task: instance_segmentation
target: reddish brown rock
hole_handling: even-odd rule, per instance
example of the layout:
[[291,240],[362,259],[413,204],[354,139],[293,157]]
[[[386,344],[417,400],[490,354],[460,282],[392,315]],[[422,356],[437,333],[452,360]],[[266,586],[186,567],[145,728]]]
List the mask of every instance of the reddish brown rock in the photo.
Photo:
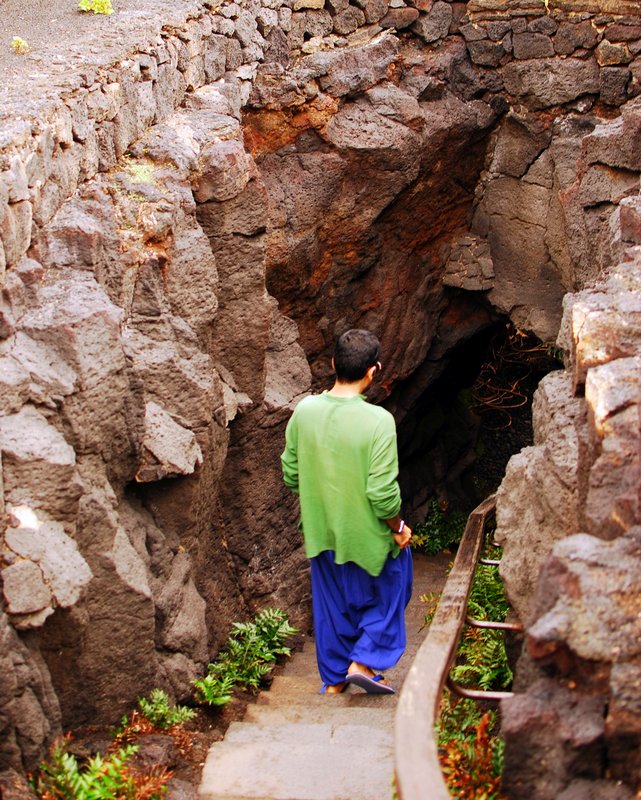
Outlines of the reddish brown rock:
[[389,10],[387,14],[381,19],[380,24],[382,28],[393,28],[400,30],[409,27],[419,16],[419,11],[414,8],[394,8]]
[[514,58],[523,60],[548,57],[554,55],[554,47],[551,38],[542,33],[528,32],[529,33],[515,34],[513,38],[513,48]]
[[537,800],[559,797],[575,776],[591,781],[601,777],[600,766],[604,757],[603,719],[605,704],[604,698],[594,697],[584,703],[578,702],[574,692],[560,681],[542,679],[533,685],[527,695],[517,695],[502,703],[503,726],[502,731],[507,743],[501,787],[513,797],[529,795]]
[[362,9],[365,15],[365,19],[368,24],[376,23],[384,16],[388,9],[388,0],[357,0],[356,4]]
[[334,32],[339,35],[346,35],[352,33],[365,23],[365,14],[360,9],[349,6],[334,16],[333,25]]
[[468,44],[468,49],[472,63],[482,66],[493,67],[497,67],[506,53],[505,48],[501,42],[493,42],[484,40],[472,41]]
[[326,36],[332,32],[333,26],[333,21],[331,15],[322,7],[317,10],[297,11],[292,15],[291,24],[291,29],[288,35],[288,43],[290,49],[300,48],[306,39],[317,36],[321,37]]
[[[508,92],[528,104],[530,108],[541,109],[569,102],[585,94],[596,94],[599,90],[599,67],[595,61],[570,58],[563,60],[554,60],[549,58],[510,63],[504,69],[505,86]],[[544,83],[540,81],[541,70],[550,78]]]
[[631,71],[625,67],[607,66],[602,68],[600,75],[600,96],[604,103],[613,106],[620,106],[627,100],[627,90],[631,77]]
[[621,234],[624,242],[634,244],[641,244],[641,199],[636,197],[630,197],[621,199],[620,208],[620,214]]
[[445,37],[448,33],[453,17],[453,13],[451,5],[445,2],[441,2],[437,0],[429,11],[421,15],[417,21],[413,24],[412,29],[417,35],[427,43],[434,42]]
[[[531,685],[525,694],[519,694],[503,704],[503,727],[507,740],[504,785],[512,792],[533,792],[535,797],[556,795],[578,778],[585,779],[589,763],[593,781],[611,777],[623,783],[621,790],[631,791],[639,784],[637,761],[629,755],[638,750],[641,734],[636,707],[635,688],[638,684],[638,612],[637,561],[639,554],[639,528],[632,527],[615,542],[605,543],[586,535],[573,536],[557,544],[543,571],[537,594],[536,621],[528,629],[528,648],[533,657],[544,664],[551,677]],[[545,780],[535,776],[544,753],[550,764]],[[576,721],[566,728],[565,724],[571,717]],[[609,764],[607,776],[603,764]]]
[[612,43],[605,39],[603,39],[596,48],[595,55],[598,63],[601,67],[612,65],[626,64],[632,61],[634,57],[625,43]]
[[639,41],[641,38],[641,25],[615,23],[607,26],[604,33],[605,38],[611,42],[634,41]]
[[595,27],[590,20],[575,22],[561,22],[555,35],[554,40],[554,46],[555,52],[561,55],[570,55],[576,50],[580,48],[590,48],[595,46],[598,40],[598,34]]
[[[64,713],[64,724],[112,719],[146,689],[160,684],[181,698],[236,619],[247,617],[257,604],[288,606],[295,623],[309,625],[308,585],[294,502],[282,487],[278,462],[285,423],[297,399],[330,378],[329,356],[336,334],[356,323],[381,333],[387,370],[372,396],[404,416],[431,385],[451,350],[486,326],[497,309],[552,342],[557,332],[562,292],[580,287],[624,258],[630,270],[616,270],[590,301],[584,293],[568,309],[562,341],[572,373],[543,384],[535,405],[536,444],[511,466],[498,506],[503,532],[514,531],[503,572],[519,610],[528,612],[540,564],[557,537],[583,527],[600,536],[624,535],[638,518],[635,369],[637,350],[635,251],[639,167],[635,105],[613,112],[639,89],[636,5],[613,0],[595,12],[564,0],[477,0],[471,3],[369,0],[296,2],[293,9],[269,0],[258,8],[229,3],[188,12],[168,2],[127,29],[124,9],[112,17],[107,61],[98,68],[102,44],[92,41],[92,59],[44,81],[31,71],[32,98],[5,85],[0,153],[0,274],[5,282],[0,320],[4,491],[8,500],[31,501],[46,520],[39,530],[47,541],[9,531],[4,537],[6,601],[12,614],[0,654],[0,764],[35,764]],[[591,728],[592,715],[550,689],[522,719],[532,721],[528,776],[536,773],[540,753],[552,753],[542,786],[568,798],[613,787],[601,773],[587,789],[575,764],[588,759],[590,776],[602,741],[569,729],[552,714],[556,701],[580,727]],[[638,742],[632,661],[612,665],[606,659],[589,676],[600,692],[611,672],[605,742],[613,769],[626,781]],[[532,648],[551,668],[587,671],[570,636],[578,623],[569,620],[557,642],[549,625]],[[423,472],[411,485],[415,509],[428,501]],[[76,583],[53,555],[60,550],[76,568]],[[70,457],[60,465],[46,448],[54,440]],[[448,452],[438,451],[439,480],[447,481]],[[41,440],[21,436],[25,414]],[[526,728],[515,728],[514,740],[527,752]],[[405,33],[380,35],[382,19]],[[573,607],[551,590],[564,614]],[[465,464],[465,455],[451,464],[451,476]],[[485,292],[482,309],[471,293]],[[30,627],[27,649],[20,626]],[[585,384],[585,401],[572,392]]]

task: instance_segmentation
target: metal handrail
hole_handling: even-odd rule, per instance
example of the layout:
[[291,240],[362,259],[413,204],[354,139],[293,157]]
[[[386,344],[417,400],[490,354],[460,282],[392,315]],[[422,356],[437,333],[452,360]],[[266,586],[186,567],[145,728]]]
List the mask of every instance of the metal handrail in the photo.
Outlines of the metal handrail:
[[495,508],[495,496],[491,495],[470,514],[452,567],[427,634],[416,655],[403,685],[395,717],[395,770],[398,795],[403,800],[450,800],[450,795],[441,771],[434,728],[438,717],[441,694],[449,679],[449,670],[454,660],[458,643],[466,617],[468,600],[473,577],[482,547],[486,523]]

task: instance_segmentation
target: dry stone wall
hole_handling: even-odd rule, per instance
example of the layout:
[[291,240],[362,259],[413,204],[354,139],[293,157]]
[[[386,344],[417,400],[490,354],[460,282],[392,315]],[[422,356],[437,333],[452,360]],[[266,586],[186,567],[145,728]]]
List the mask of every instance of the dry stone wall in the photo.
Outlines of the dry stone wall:
[[[637,129],[641,41],[637,2],[381,0],[251,0],[225,3],[151,1],[156,13],[117,12],[100,48],[81,39],[69,44],[68,70],[0,90],[0,263],[3,282],[0,357],[3,512],[1,635],[9,649],[0,674],[0,767],[30,768],[61,726],[113,720],[144,691],[161,685],[179,699],[227,634],[229,623],[263,605],[282,605],[302,625],[309,623],[307,585],[294,504],[281,485],[278,460],[286,421],[297,399],[329,376],[329,351],[338,332],[357,324],[380,334],[387,364],[376,394],[402,419],[443,368],[450,351],[503,313],[551,342],[558,333],[563,293],[579,289],[618,263],[638,236],[639,159],[630,137]],[[629,497],[638,487],[594,433],[579,385],[624,413],[615,429],[621,440],[636,407],[629,398],[619,405],[597,381],[593,354],[574,358],[570,373],[550,378],[536,400],[537,448],[499,501],[504,530],[528,530],[513,522],[535,487],[542,507],[531,510],[541,543],[506,542],[506,582],[523,617],[534,603],[538,571],[558,534],[607,529],[612,539],[637,521]],[[620,324],[608,286],[597,293],[609,311],[592,325]],[[580,295],[568,302],[577,331],[589,328]],[[588,353],[591,337],[571,347],[567,309],[562,345],[570,353]],[[603,500],[618,489],[621,475],[627,492],[613,517]]]

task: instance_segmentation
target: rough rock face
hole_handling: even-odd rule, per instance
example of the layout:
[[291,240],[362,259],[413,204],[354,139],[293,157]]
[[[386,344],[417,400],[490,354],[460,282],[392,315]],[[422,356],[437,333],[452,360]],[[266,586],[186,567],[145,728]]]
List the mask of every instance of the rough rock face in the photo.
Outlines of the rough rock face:
[[[527,626],[526,647],[517,671],[516,696],[502,705],[507,744],[504,783],[509,797],[581,796],[580,781],[595,780],[601,796],[631,797],[641,784],[638,766],[641,741],[638,707],[640,694],[638,633],[640,584],[639,521],[640,454],[641,340],[638,323],[641,289],[639,248],[634,244],[622,253],[625,259],[592,288],[567,297],[559,341],[567,355],[567,369],[546,377],[537,391],[534,414],[535,444],[512,459],[497,499],[498,537],[505,545],[501,571],[510,599]],[[629,240],[629,230],[623,233],[618,209],[610,222],[617,238]]]
[[[4,91],[0,135],[0,359],[3,508],[1,630],[9,654],[0,673],[0,767],[31,768],[59,726],[113,720],[142,693],[158,685],[182,698],[232,622],[261,606],[280,605],[302,626],[309,622],[307,584],[294,503],[282,487],[278,460],[285,424],[297,399],[329,376],[329,357],[336,335],[357,324],[381,336],[386,366],[373,399],[386,402],[399,419],[409,418],[455,348],[503,314],[550,342],[558,333],[564,292],[577,290],[628,257],[597,290],[584,290],[566,301],[560,344],[568,354],[569,371],[546,379],[535,404],[535,448],[514,460],[499,499],[499,532],[505,537],[505,579],[520,616],[535,620],[537,573],[556,540],[580,531],[615,543],[637,520],[638,450],[628,433],[637,426],[637,280],[634,244],[640,244],[638,132],[641,31],[633,24],[639,3],[586,3],[580,12],[562,0],[402,2],[398,0],[251,0],[243,5],[191,2],[182,11],[163,1],[161,16],[116,14],[101,70],[70,54],[71,68],[54,80],[34,77],[32,100],[11,84]],[[607,701],[614,710],[611,739],[565,737],[550,785],[577,793],[578,780],[608,776],[569,769],[575,758],[611,747],[623,780],[635,785],[618,754],[637,745],[627,702],[614,679],[577,718],[595,718]],[[544,707],[556,694],[546,683],[531,701]],[[413,491],[419,508],[427,490],[424,475]],[[529,741],[514,725],[514,741]]]
[[[30,255],[5,274],[2,356],[2,473],[7,522],[2,553],[3,617],[11,661],[3,672],[3,766],[32,767],[59,726],[112,720],[145,690],[162,685],[177,697],[186,696],[208,657],[226,637],[231,621],[245,617],[260,599],[293,582],[292,566],[301,562],[298,538],[288,540],[284,575],[271,576],[275,560],[258,559],[269,576],[261,592],[242,586],[242,571],[221,532],[226,529],[219,490],[227,450],[229,422],[252,406],[260,407],[267,388],[272,410],[291,409],[292,400],[310,387],[309,369],[298,343],[265,291],[263,258],[265,218],[255,164],[243,148],[237,97],[206,89],[192,95],[189,105],[139,138],[119,167],[85,182],[36,234]],[[305,622],[306,607],[296,611],[296,591],[272,602],[294,606],[291,616]],[[254,193],[257,211],[252,221],[247,209]],[[15,637],[29,629],[29,649]],[[276,365],[266,354],[278,350]]]
[[520,619],[529,620],[535,585],[542,563],[555,542],[573,533],[581,527],[584,499],[579,474],[588,452],[587,412],[583,401],[573,396],[571,380],[563,371],[557,371],[543,379],[535,395],[533,411],[534,446],[525,449],[511,459],[497,496],[498,513],[497,540],[504,545],[501,574],[509,593],[510,601]]
[[[606,281],[573,297],[566,304],[561,343],[569,349],[569,368],[544,379],[536,397],[534,424],[538,432],[536,445],[513,458],[498,496],[498,531],[505,548],[502,572],[511,601],[522,618],[527,621],[527,652],[522,656],[515,698],[504,703],[503,711],[508,744],[504,780],[509,796],[555,797],[579,779],[612,779],[635,791],[641,782],[637,766],[641,735],[636,708],[639,697],[638,661],[639,575],[639,388],[641,380],[640,339],[633,343],[636,308],[641,292],[638,257],[630,250],[631,261],[612,269]],[[567,703],[585,722],[567,725],[559,710]],[[627,321],[618,328],[603,325],[604,315],[622,313]],[[541,761],[551,759],[555,764],[541,781]],[[585,391],[576,397],[575,384]]]

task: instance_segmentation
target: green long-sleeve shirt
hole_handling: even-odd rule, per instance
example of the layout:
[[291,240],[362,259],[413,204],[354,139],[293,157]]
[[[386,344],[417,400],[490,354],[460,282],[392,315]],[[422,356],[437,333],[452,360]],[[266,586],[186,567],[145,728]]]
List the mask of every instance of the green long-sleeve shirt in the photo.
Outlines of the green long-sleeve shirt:
[[335,397],[325,392],[304,398],[296,407],[286,429],[286,446],[281,458],[284,483],[300,496],[301,522],[307,556],[311,558],[326,550],[334,550],[336,563],[355,562],[373,576],[380,574],[388,554],[398,555],[399,550],[385,521],[400,513],[401,497],[397,480],[398,464],[395,422],[391,414],[383,408],[368,403],[362,395],[347,398]]

